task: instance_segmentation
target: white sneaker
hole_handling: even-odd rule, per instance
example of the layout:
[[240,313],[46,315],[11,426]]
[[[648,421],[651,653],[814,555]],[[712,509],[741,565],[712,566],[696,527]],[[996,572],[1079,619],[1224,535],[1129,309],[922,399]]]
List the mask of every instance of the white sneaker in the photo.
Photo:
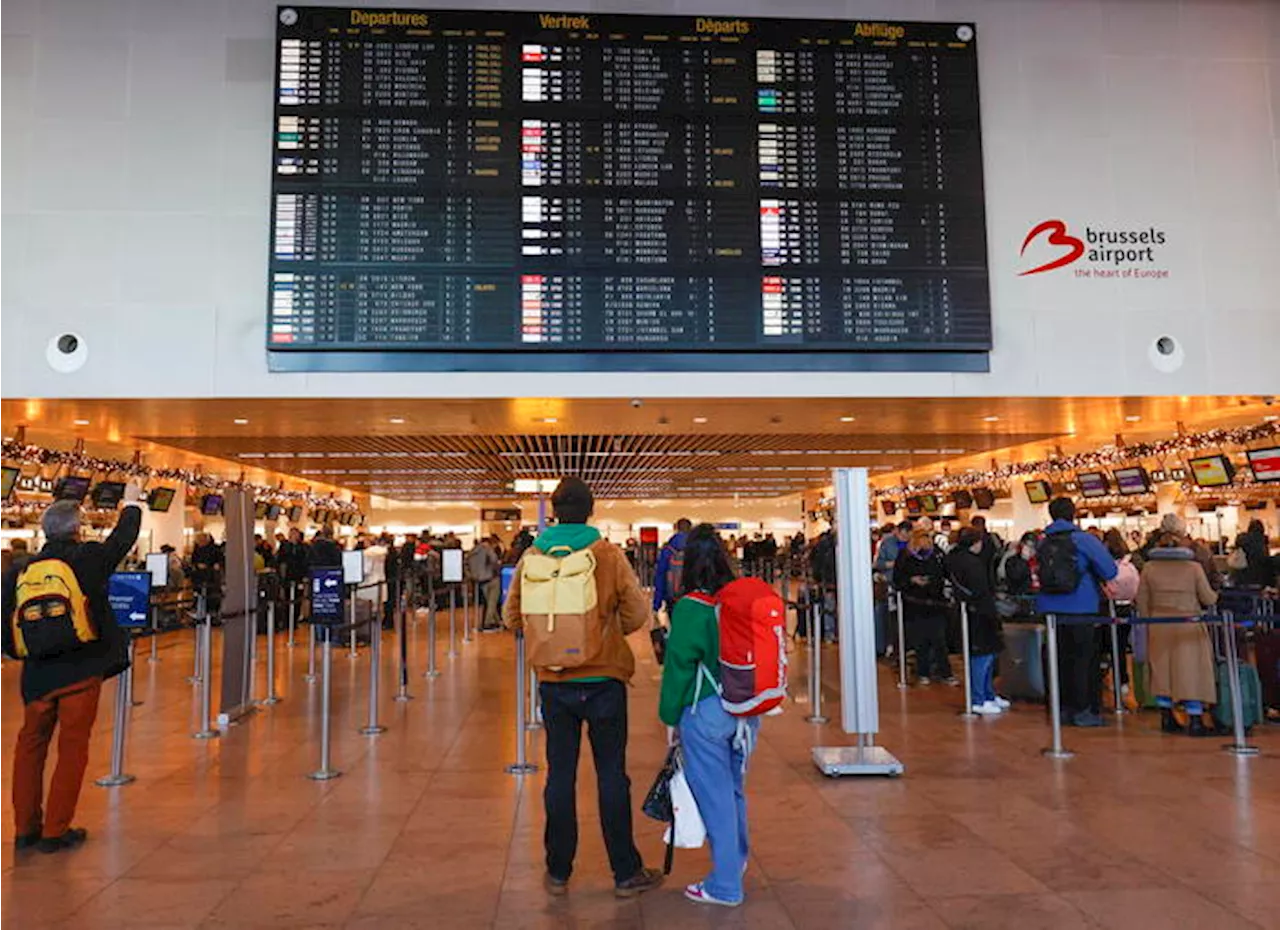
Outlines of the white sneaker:
[[1012,704],[1009,700],[997,695],[994,699],[994,703],[1002,710],[1007,710],[1011,708]]
[[927,686],[931,684],[931,679],[926,676],[919,676],[917,679],[917,684],[921,686]]
[[1003,712],[994,701],[989,701],[979,705],[974,705],[972,709],[975,714],[986,716],[998,715]]

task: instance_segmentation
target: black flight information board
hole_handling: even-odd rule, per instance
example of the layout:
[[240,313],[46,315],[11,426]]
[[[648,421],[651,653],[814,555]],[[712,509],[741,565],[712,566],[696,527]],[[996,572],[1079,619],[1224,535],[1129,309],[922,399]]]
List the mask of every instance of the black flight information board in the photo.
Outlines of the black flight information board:
[[985,369],[991,342],[975,30],[970,24],[507,12],[279,7],[278,16],[267,341],[274,370],[699,369]]

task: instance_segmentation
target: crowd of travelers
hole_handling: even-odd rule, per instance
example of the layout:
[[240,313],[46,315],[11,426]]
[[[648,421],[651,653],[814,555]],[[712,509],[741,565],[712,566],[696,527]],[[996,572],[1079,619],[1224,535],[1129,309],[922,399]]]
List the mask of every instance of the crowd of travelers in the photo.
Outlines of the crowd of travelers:
[[[713,525],[681,519],[652,561],[650,594],[637,578],[638,549],[617,547],[590,525],[595,498],[581,479],[564,478],[550,498],[555,522],[536,534],[526,527],[507,545],[495,535],[480,539],[463,557],[465,576],[479,594],[483,630],[513,629],[526,638],[530,665],[537,669],[547,760],[544,888],[553,896],[568,893],[578,844],[576,783],[584,723],[597,775],[599,815],[617,897],[630,898],[662,885],[665,872],[645,865],[633,839],[631,784],[627,771],[628,687],[637,666],[628,635],[649,627],[663,671],[657,716],[667,727],[672,759],[689,786],[711,847],[711,872],[684,889],[685,897],[700,904],[734,907],[742,902],[750,848],[744,782],[763,716],[776,712],[786,695],[786,608],[775,581],[824,615],[810,635],[835,638],[834,608],[839,596],[837,530],[831,529],[808,541],[799,533],[780,544],[771,533],[723,538]],[[1080,529],[1070,498],[1049,502],[1050,524],[1006,543],[978,515],[967,521],[923,517],[877,528],[872,540],[877,651],[887,658],[904,649],[914,655],[917,685],[959,685],[952,663],[955,604],[967,608],[972,712],[993,717],[1011,708],[995,688],[1005,622],[1034,614],[1097,618],[1114,603],[1143,617],[1190,618],[1213,606],[1224,583],[1253,590],[1275,589],[1277,566],[1260,522],[1253,522],[1228,557],[1189,537],[1184,521],[1171,513],[1146,537]],[[72,824],[102,682],[128,668],[120,633],[106,600],[107,575],[126,559],[138,536],[140,491],[130,484],[116,529],[102,543],[82,541],[79,505],[59,501],[43,517],[45,544],[38,554],[13,544],[4,573],[4,653],[21,661],[25,715],[14,763],[15,847],[53,852],[83,843],[88,833]],[[1213,649],[1204,623],[1142,627],[1144,664],[1165,732],[1211,733],[1217,724],[1205,716],[1218,698]],[[458,536],[425,531],[404,536],[358,534],[350,545],[363,553],[364,574],[422,607],[443,589],[443,552],[464,548]],[[1057,628],[1063,720],[1070,726],[1100,727],[1101,643],[1094,624],[1063,622]],[[254,539],[254,568],[284,590],[300,585],[313,569],[341,567],[344,548],[326,525],[307,538],[299,529]],[[225,547],[200,532],[184,556],[167,547],[173,579],[216,595],[225,574]],[[55,729],[60,729],[58,763],[47,798],[43,791],[44,760]],[[892,611],[900,604],[905,635],[899,643]]]

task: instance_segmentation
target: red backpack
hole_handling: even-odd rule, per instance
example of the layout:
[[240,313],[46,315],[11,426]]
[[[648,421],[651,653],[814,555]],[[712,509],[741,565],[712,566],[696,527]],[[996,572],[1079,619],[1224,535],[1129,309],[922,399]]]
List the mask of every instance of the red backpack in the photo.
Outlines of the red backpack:
[[733,581],[723,587],[715,598],[699,594],[689,595],[716,607],[719,631],[720,695],[723,708],[732,715],[746,717],[763,715],[778,708],[787,695],[786,619],[785,606],[776,591],[760,578],[744,577]]

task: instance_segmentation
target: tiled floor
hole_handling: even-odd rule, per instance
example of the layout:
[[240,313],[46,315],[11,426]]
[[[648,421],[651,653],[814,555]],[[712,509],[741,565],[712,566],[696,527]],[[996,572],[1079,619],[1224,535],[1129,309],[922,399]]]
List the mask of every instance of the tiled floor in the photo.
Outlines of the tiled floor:
[[[316,766],[318,689],[304,683],[305,649],[281,650],[278,678],[285,700],[212,742],[194,741],[189,635],[169,636],[158,664],[139,662],[127,768],[139,781],[122,789],[85,788],[79,821],[92,832],[88,845],[69,854],[13,856],[8,810],[4,828],[4,927],[117,928],[197,927],[502,928],[704,927],[801,928],[1205,928],[1280,928],[1280,741],[1275,728],[1258,736],[1264,756],[1239,760],[1220,751],[1221,741],[1160,736],[1149,717],[1126,719],[1119,730],[1067,732],[1077,758],[1056,764],[1039,756],[1047,736],[1042,710],[1024,705],[1004,719],[959,720],[957,691],[941,687],[903,694],[883,680],[881,741],[906,762],[901,780],[826,780],[809,763],[816,729],[803,723],[803,706],[767,721],[749,779],[754,847],[744,908],[704,911],[680,897],[679,888],[704,873],[706,852],[680,852],[668,887],[628,903],[613,899],[594,813],[593,775],[581,780],[582,848],[570,895],[550,900],[541,888],[541,774],[517,779],[502,770],[514,758],[512,641],[505,635],[481,637],[454,660],[441,656],[442,677],[430,683],[421,677],[426,639],[420,623],[414,642],[412,703],[393,703],[389,674],[382,707],[388,733],[372,738],[355,733],[364,720],[368,659],[335,654],[334,758],[344,777],[322,784],[304,777]],[[632,694],[631,770],[637,806],[664,753],[663,729],[656,718],[656,667],[642,658]],[[20,714],[15,665],[3,670],[4,786],[8,798],[11,745]],[[91,777],[107,771],[112,702],[109,688],[95,742]],[[660,827],[637,815],[638,842],[650,863],[661,862]],[[540,762],[541,740],[535,733],[530,751]],[[823,740],[844,740],[832,725]]]

